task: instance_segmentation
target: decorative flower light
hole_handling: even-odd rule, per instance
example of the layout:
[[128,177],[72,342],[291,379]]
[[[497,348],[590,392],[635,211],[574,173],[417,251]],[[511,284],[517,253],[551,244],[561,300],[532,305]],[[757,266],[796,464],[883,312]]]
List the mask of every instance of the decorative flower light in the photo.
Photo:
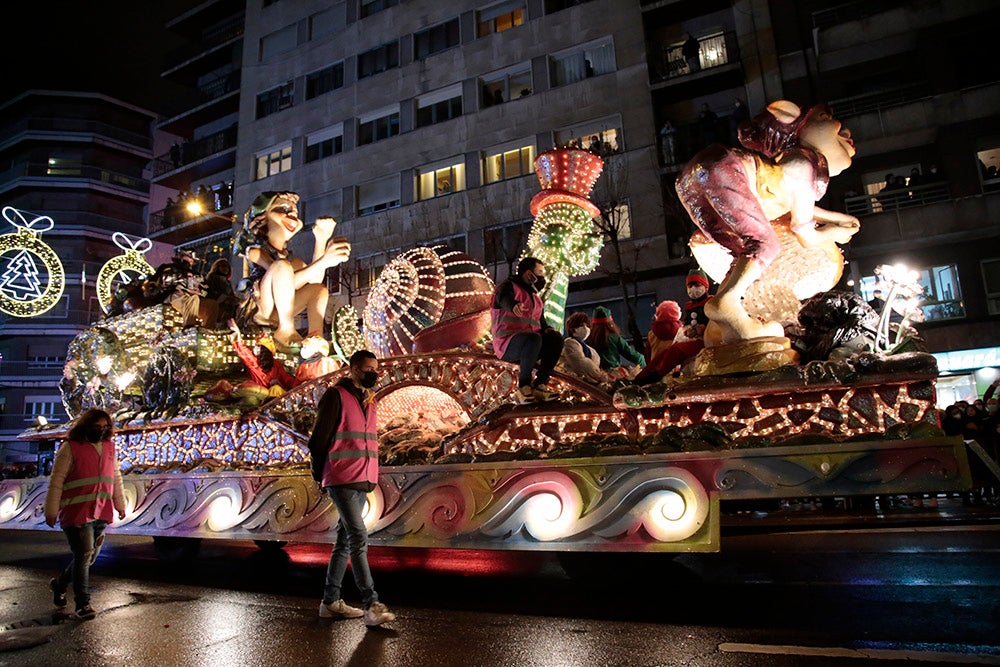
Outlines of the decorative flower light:
[[891,315],[894,309],[904,316],[899,325],[892,346],[898,345],[902,338],[902,333],[909,321],[922,318],[922,312],[919,307],[924,288],[919,282],[920,272],[910,269],[902,264],[876,266],[874,271],[879,280],[876,287],[887,294],[880,316],[876,341],[876,348],[886,350],[891,347],[889,343]]
[[142,256],[152,248],[152,241],[147,238],[141,238],[134,242],[123,233],[115,232],[112,236],[113,242],[125,253],[109,259],[101,268],[99,272],[96,285],[99,304],[105,313],[109,311],[113,298],[115,282],[128,284],[135,280],[142,280],[156,271]]
[[[2,209],[2,216],[17,229],[16,233],[0,236],[0,262],[3,266],[0,270],[0,311],[18,317],[33,317],[44,313],[52,308],[61,298],[65,285],[64,267],[51,247],[41,241],[41,234],[53,228],[55,223],[49,216],[35,216],[29,220],[26,212],[7,206]],[[40,275],[39,260],[45,272],[44,276]]]

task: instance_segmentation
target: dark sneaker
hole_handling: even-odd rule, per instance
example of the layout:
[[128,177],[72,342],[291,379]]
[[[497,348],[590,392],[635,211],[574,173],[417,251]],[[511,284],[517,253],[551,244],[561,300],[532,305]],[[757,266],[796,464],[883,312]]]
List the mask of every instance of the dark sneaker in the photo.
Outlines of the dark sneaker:
[[549,400],[556,396],[556,392],[551,389],[548,385],[543,384],[532,387],[532,392],[536,399],[536,400],[545,401]]
[[95,618],[96,614],[95,610],[88,604],[84,606],[76,609],[76,615],[79,619],[84,620],[89,620]]
[[319,609],[319,616],[322,618],[358,618],[364,616],[365,612],[358,608],[353,607],[347,604],[341,599],[328,604],[321,601]]
[[388,610],[388,608],[383,603],[375,602],[364,612],[364,622],[366,626],[371,627],[379,626],[385,623],[396,620],[396,615]]
[[66,589],[60,586],[56,578],[50,579],[50,589],[53,596],[52,598],[54,606],[61,608],[66,607],[68,603],[66,595]]

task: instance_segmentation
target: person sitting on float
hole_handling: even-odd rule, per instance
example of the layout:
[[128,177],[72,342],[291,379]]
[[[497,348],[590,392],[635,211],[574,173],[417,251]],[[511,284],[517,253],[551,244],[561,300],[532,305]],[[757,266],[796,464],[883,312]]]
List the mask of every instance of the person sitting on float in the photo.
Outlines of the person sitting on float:
[[684,331],[697,332],[697,324],[685,326],[681,319],[681,307],[674,301],[663,301],[657,308],[654,321],[647,339],[646,351],[648,362],[634,378],[635,383],[641,385],[656,382],[673,374],[676,369],[697,354],[704,346],[702,340],[694,334],[689,338]]
[[560,371],[577,377],[587,382],[598,384],[610,384],[612,380],[611,376],[600,368],[601,359],[597,351],[585,342],[591,331],[591,321],[589,316],[582,312],[577,312],[570,315],[566,322],[566,329],[567,333],[559,360],[556,369]]
[[613,319],[610,311],[605,306],[599,306],[595,309],[592,321],[592,330],[586,342],[597,351],[601,359],[601,368],[612,377],[617,379],[622,378],[631,379],[638,373],[645,364],[644,356],[636,350],[620,335],[620,331]]
[[707,237],[729,251],[734,259],[714,298],[706,304],[705,311],[711,321],[705,340],[708,347],[761,337],[785,335],[781,323],[751,317],[741,301],[750,286],[759,279],[783,249],[772,224],[787,219],[792,232],[804,248],[827,243],[846,243],[859,230],[859,220],[853,216],[820,208],[814,204],[825,194],[830,178],[850,167],[855,150],[850,131],[834,118],[826,105],[815,105],[804,112],[791,101],[776,101],[767,106],[767,111],[742,124],[738,133],[742,149],[713,144],[702,150],[686,165],[676,183],[677,194],[694,223]]
[[233,389],[232,395],[251,402],[259,402],[272,397],[280,396],[300,383],[288,373],[281,361],[274,356],[275,350],[273,341],[264,336],[257,340],[257,354],[243,343],[240,329],[232,318],[226,323],[233,333],[232,346],[250,373],[250,378]]
[[330,217],[318,217],[313,226],[314,246],[312,261],[308,264],[291,253],[288,243],[304,226],[298,215],[298,193],[266,191],[256,198],[245,215],[243,228],[237,240],[235,251],[247,259],[246,271],[256,309],[254,320],[257,324],[274,327],[273,337],[276,345],[285,350],[299,344],[302,339],[295,326],[295,316],[306,310],[309,331],[321,331],[329,296],[324,280],[326,270],[347,260],[350,254],[350,245],[346,240],[331,238],[337,221]]

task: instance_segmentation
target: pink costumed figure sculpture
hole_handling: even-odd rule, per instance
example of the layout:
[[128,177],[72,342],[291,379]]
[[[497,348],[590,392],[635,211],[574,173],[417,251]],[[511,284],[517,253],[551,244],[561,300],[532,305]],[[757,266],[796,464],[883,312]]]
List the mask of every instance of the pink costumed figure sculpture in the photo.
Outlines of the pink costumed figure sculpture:
[[[787,229],[798,243],[799,250],[827,246],[841,257],[834,243],[846,243],[859,230],[859,221],[851,215],[822,209],[815,204],[825,193],[830,178],[849,167],[856,152],[850,131],[834,118],[826,105],[816,105],[803,112],[791,101],[775,101],[765,111],[739,127],[740,149],[714,144],[700,151],[684,168],[675,186],[680,200],[700,232],[700,240],[722,246],[732,261],[715,295],[704,307],[709,320],[704,339],[706,348],[785,334],[781,322],[749,314],[743,299],[753,284],[760,279],[783,250],[778,228]],[[824,289],[833,288],[843,266],[837,266],[835,282]]]

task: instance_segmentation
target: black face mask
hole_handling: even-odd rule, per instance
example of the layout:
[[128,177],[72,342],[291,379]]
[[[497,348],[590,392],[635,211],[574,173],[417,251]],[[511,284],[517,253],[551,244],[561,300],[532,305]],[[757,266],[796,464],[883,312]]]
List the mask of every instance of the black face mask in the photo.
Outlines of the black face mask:
[[546,280],[544,276],[535,275],[535,279],[532,284],[536,291],[541,291],[544,287],[546,283]]
[[374,371],[368,371],[363,373],[363,377],[360,381],[361,386],[369,389],[375,386],[378,380],[378,373]]
[[110,436],[110,430],[107,430],[99,428],[91,428],[84,434],[88,441],[95,444],[102,441]]

